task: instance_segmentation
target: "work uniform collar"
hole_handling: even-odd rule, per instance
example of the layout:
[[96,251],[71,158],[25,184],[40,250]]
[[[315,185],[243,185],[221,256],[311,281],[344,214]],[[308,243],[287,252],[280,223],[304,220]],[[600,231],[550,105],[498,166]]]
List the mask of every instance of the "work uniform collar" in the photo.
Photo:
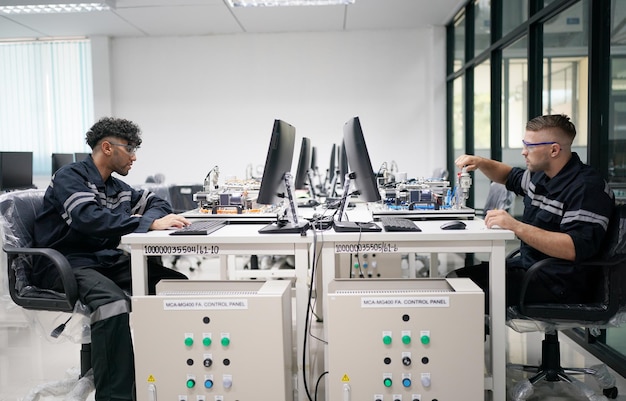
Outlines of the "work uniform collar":
[[543,186],[550,192],[556,192],[564,190],[570,184],[573,177],[576,177],[581,165],[581,160],[576,152],[572,152],[572,155],[570,159],[566,164],[551,180],[544,172],[538,173],[538,179],[535,184]]
[[107,180],[103,181],[99,171],[95,165],[93,159],[90,154],[83,162],[87,167],[90,180],[93,180],[93,184],[101,191],[105,193],[107,197],[110,196],[114,196],[119,193],[122,189],[117,180],[111,174]]

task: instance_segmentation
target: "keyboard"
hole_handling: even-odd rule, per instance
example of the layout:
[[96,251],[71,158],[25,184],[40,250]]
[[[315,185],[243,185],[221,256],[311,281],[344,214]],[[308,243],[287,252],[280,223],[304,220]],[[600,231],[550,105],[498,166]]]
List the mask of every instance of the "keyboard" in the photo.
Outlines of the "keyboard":
[[380,218],[380,221],[385,231],[392,232],[419,232],[422,230],[411,220],[406,218],[392,217],[385,216]]
[[217,230],[223,227],[228,224],[228,220],[220,220],[215,219],[211,220],[192,221],[191,225],[178,229],[170,233],[170,235],[208,235]]

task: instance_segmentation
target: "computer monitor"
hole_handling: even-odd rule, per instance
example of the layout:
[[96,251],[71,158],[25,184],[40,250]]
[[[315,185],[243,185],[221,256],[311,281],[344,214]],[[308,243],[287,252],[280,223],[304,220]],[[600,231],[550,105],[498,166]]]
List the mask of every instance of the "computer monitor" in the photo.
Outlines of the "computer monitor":
[[63,166],[74,162],[74,154],[70,153],[52,153],[51,158],[51,173],[54,174],[57,170]]
[[[265,164],[257,199],[257,203],[264,204],[275,204],[282,200],[287,200],[286,216],[279,215],[277,221],[260,229],[259,233],[304,233],[308,227],[308,223],[299,223],[294,199],[290,181],[291,169],[295,140],[295,127],[281,120],[275,120]],[[287,173],[289,177],[285,178]]]
[[74,153],[76,163],[77,162],[82,161],[86,159],[90,154],[91,153],[80,152],[76,152],[78,153]]
[[311,159],[310,168],[312,171],[316,171],[318,169],[317,160],[317,149],[315,146],[311,146]]
[[0,190],[4,191],[34,188],[33,183],[33,152],[0,152]]
[[381,200],[380,193],[376,181],[376,177],[372,167],[371,162],[363,134],[360,122],[359,117],[354,117],[347,122],[344,126],[344,144],[350,172],[354,177],[355,188],[359,191],[359,198],[367,202],[376,202]]
[[308,172],[310,168],[311,162],[311,142],[309,138],[303,136],[301,144],[296,173],[294,181],[294,185],[295,189],[307,189],[306,185],[308,176]]
[[295,128],[286,122],[279,120],[275,120],[265,163],[261,182],[257,199],[257,203],[264,204],[275,204],[282,200],[285,195],[286,189],[284,183],[284,179],[285,173],[290,173],[292,163],[295,141]]
[[342,187],[345,183],[345,176],[349,171],[349,167],[346,151],[345,140],[339,148],[339,156],[338,160],[339,170],[339,181]]
[[335,179],[336,167],[336,158],[337,160],[336,152],[336,148],[337,148],[336,144],[332,144],[331,152],[329,164],[329,168],[326,175],[326,184],[329,185]]

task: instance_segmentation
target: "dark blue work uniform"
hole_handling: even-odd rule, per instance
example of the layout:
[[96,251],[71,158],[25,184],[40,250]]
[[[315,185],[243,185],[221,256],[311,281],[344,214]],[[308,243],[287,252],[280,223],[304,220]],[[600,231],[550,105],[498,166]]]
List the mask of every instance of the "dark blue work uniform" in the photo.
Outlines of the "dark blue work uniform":
[[[91,334],[92,362],[96,392],[96,401],[133,400],[134,360],[129,323],[131,279],[129,257],[118,247],[122,235],[134,232],[147,232],[153,221],[170,213],[172,209],[168,202],[147,191],[138,191],[113,176],[104,181],[91,158],[65,166],[56,172],[45,194],[43,208],[37,216],[34,233],[35,246],[54,248],[67,257],[74,271],[78,284],[79,300],[91,310]],[[42,288],[61,289],[56,270],[41,260],[33,268],[33,280]],[[186,278],[182,274],[163,267],[151,261],[148,268],[149,292],[153,293],[156,282],[163,278]]]
[[[577,154],[573,153],[571,158],[561,171],[551,179],[542,172],[533,173],[519,168],[513,168],[508,177],[506,184],[508,189],[524,197],[524,211],[521,221],[548,231],[565,233],[571,237],[575,248],[576,258],[573,263],[564,262],[542,271],[539,277],[545,287],[549,289],[559,300],[566,301],[578,300],[582,301],[591,278],[576,267],[577,262],[588,260],[598,253],[605,235],[614,206],[614,195],[605,180],[591,167],[581,162]],[[507,261],[509,265],[520,266],[525,269],[548,256],[522,242],[520,248],[520,259]]]
[[[524,211],[521,221],[548,231],[566,233],[572,237],[577,257],[574,262],[562,261],[542,270],[530,285],[525,298],[527,302],[559,302],[564,303],[588,301],[590,289],[601,273],[578,267],[577,263],[593,257],[598,253],[605,235],[614,206],[614,195],[605,180],[592,168],[582,162],[577,154],[573,153],[571,158],[555,177],[550,178],[543,172],[534,173],[520,168],[513,168],[507,177],[506,188],[524,197]],[[548,256],[522,242],[519,256],[506,260],[506,306],[514,306],[518,304],[522,278],[527,269],[536,262],[544,259]],[[470,278],[485,291],[486,311],[489,284],[488,265],[486,262],[480,265],[464,267],[456,270],[450,276],[466,277]]]

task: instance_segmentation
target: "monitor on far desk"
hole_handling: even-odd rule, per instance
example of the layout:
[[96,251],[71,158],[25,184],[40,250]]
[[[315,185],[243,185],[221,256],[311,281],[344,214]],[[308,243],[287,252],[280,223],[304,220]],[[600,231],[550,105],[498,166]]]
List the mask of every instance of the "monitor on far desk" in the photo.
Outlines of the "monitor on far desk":
[[276,221],[260,229],[258,233],[305,233],[309,226],[308,222],[298,221],[297,207],[292,186],[291,167],[295,142],[295,127],[281,120],[275,120],[258,195],[256,203],[268,205],[282,203],[286,206],[286,212],[284,216],[278,216]]
[[346,173],[344,179],[344,189],[334,225],[335,231],[342,232],[356,232],[381,231],[381,228],[373,222],[362,222],[346,221],[344,214],[348,203],[348,199],[351,195],[350,189],[352,181],[354,181],[359,198],[366,202],[377,202],[382,200],[380,194],[361,127],[359,117],[354,117],[344,124],[344,131],[343,148],[345,152],[347,163],[350,173]]

